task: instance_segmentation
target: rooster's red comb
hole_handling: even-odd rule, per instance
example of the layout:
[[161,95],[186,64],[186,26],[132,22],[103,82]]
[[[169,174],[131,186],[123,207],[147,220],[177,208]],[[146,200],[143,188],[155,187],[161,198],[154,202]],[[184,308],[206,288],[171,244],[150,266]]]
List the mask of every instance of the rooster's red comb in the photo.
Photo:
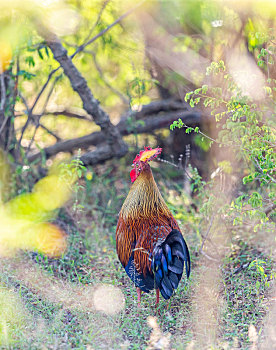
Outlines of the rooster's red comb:
[[162,152],[162,148],[157,147],[157,148],[152,149],[151,147],[144,147],[144,150],[141,150],[139,154],[137,154],[133,162],[134,165],[138,163],[139,161],[148,162],[157,157]]

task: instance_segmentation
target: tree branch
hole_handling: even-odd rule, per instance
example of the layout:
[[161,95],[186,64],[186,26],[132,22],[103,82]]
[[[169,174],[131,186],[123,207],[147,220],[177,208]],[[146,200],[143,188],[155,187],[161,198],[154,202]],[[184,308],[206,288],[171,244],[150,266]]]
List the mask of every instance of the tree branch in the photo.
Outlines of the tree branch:
[[[50,98],[54,90],[54,88],[57,82],[61,77],[61,75],[57,76],[52,84],[52,85],[44,103],[41,114],[37,116],[37,119],[35,129],[31,140],[26,151],[26,155],[28,154],[30,150],[32,145],[35,138],[36,133],[40,125],[40,120],[45,111]],[[32,108],[29,112],[30,113],[32,113],[32,110],[35,105],[35,103]]]
[[63,115],[71,118],[75,118],[84,120],[91,121],[92,119],[90,116],[85,113],[85,111],[72,108],[69,109],[65,108],[59,108],[61,109],[56,109],[52,111],[50,110],[45,111],[44,115]]
[[[59,62],[64,71],[64,73],[69,79],[73,90],[77,92],[82,101],[84,110],[90,115],[92,116],[96,124],[100,126],[101,130],[105,136],[105,140],[111,150],[113,155],[119,157],[123,156],[127,152],[128,148],[124,141],[123,141],[119,132],[115,126],[111,122],[109,116],[101,107],[98,100],[93,95],[87,84],[86,80],[84,78],[73,63],[71,58],[67,55],[67,51],[61,43],[58,37],[48,31],[44,28],[40,28],[38,29],[52,51],[55,59]],[[102,159],[105,159],[104,154]]]
[[105,0],[103,3],[101,8],[99,12],[96,20],[94,24],[91,29],[90,29],[88,34],[84,41],[85,42],[89,39],[92,34],[94,30],[98,24],[100,20],[103,13],[103,12],[110,1],[111,0]]
[[39,126],[45,130],[45,131],[51,135],[56,138],[57,141],[59,141],[62,139],[52,131],[49,129],[44,125],[40,123],[39,122]]
[[[63,107],[58,107],[54,110],[47,110],[42,114],[32,114],[34,120],[41,116],[52,115],[57,116],[62,115],[67,117],[79,119],[83,120],[92,121],[92,119],[86,112],[81,109],[76,109],[72,108],[68,109]],[[15,116],[17,117],[21,117],[26,115],[26,113],[21,112],[17,112]]]
[[[94,37],[87,42],[78,47],[74,54],[69,57],[73,59],[77,54],[85,49],[85,47],[89,45],[103,35],[117,24],[122,21],[122,20],[133,12],[145,2],[144,0],[138,4],[134,7],[121,16],[114,22],[99,33]],[[32,114],[33,110],[41,96],[51,79],[54,73],[58,71],[61,67],[64,68],[60,62],[61,65],[55,69],[50,72],[46,82],[43,86],[36,99],[33,105],[30,109],[30,113],[25,124],[22,129],[22,133],[18,145],[20,146],[24,133],[28,125],[32,118]],[[109,1],[110,0],[104,1],[104,3],[97,19],[92,29],[89,34],[89,37],[100,19],[102,13]],[[38,31],[45,39],[45,33],[49,37],[54,37],[54,35],[46,30],[46,28],[40,28],[41,23],[38,26]],[[60,45],[62,46],[61,42],[56,37],[54,41],[58,40]],[[124,148],[127,146],[125,144]],[[66,114],[69,116],[71,115]],[[82,119],[84,118],[79,118]]]
[[[78,47],[76,51],[69,57],[72,59],[80,52],[84,50],[86,46],[90,45],[93,42],[103,35],[117,24],[121,22],[122,20],[133,12],[145,2],[145,0],[143,0],[133,8],[131,9],[121,16],[114,22],[103,30],[90,40],[86,43],[85,43]],[[32,111],[35,106],[38,100],[47,86],[53,74],[61,68],[63,66],[60,66],[50,72],[48,78],[46,82],[42,88],[35,101],[35,103],[32,108]],[[53,36],[53,34],[49,32],[44,28],[41,29],[40,26],[42,24],[38,24],[38,32],[44,37],[45,33],[48,33],[48,35]],[[104,9],[109,1],[110,0],[107,0],[103,5],[95,24],[95,27]],[[94,26],[93,29],[94,31]]]
[[1,97],[0,108],[1,112],[4,111],[5,102],[6,98],[6,93],[4,77],[4,72],[0,74],[1,88]]
[[272,212],[276,209],[276,204],[274,203],[268,207],[265,211],[265,214],[268,216],[270,216]]
[[[143,107],[141,111],[128,113],[124,116],[118,124],[117,127],[123,137],[131,134],[150,133],[154,130],[166,128],[176,119],[180,117],[188,124],[194,125],[200,123],[200,117],[199,113],[186,111],[187,110],[179,110],[171,112],[163,112],[157,115],[155,114],[150,116],[150,112],[144,120],[145,114],[144,110],[151,111],[155,110],[158,104],[160,108],[165,107],[167,101],[158,101]],[[105,136],[104,132],[95,132],[82,137],[59,142],[52,146],[47,147],[43,150],[47,158],[50,157],[60,152],[71,152],[75,149],[82,148],[86,149],[92,146],[97,146],[105,141]],[[40,157],[42,153],[38,152],[29,156],[28,159],[31,162]],[[132,113],[132,119],[130,116]]]
[[0,108],[0,121],[3,117],[3,120],[0,129],[0,134],[1,134],[9,118],[8,112],[5,117],[5,110],[6,94],[6,90],[4,76],[4,72],[0,74],[0,88],[1,86],[0,93],[1,97]]

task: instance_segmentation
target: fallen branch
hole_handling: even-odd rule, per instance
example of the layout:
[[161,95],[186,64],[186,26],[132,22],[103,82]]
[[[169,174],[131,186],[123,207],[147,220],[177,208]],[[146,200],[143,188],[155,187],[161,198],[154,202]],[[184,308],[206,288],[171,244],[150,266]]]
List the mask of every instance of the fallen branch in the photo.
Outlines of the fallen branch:
[[94,165],[105,161],[113,158],[114,156],[109,146],[105,144],[104,144],[97,147],[96,150],[89,152],[81,156],[80,159],[83,163],[85,165]]
[[[129,119],[129,114],[127,113],[122,119],[117,126],[119,131],[122,136],[126,136],[132,134],[150,133],[153,131],[158,129],[167,128],[175,119],[180,118],[188,124],[195,125],[200,123],[200,117],[199,113],[187,111],[188,110],[179,110],[172,112],[162,113],[155,115],[148,116],[143,120],[144,112],[143,109],[139,112],[133,113],[133,119]],[[43,151],[47,159],[48,158],[60,152],[71,152],[75,149],[81,148],[86,149],[92,146],[96,146],[105,141],[105,136],[104,132],[95,132],[82,137],[59,142],[52,146],[46,147]],[[158,104],[160,108],[165,105],[164,101],[158,101],[158,103],[150,104],[150,106],[144,106],[144,110],[154,110]],[[31,162],[42,156],[41,153],[37,152],[28,156],[28,160]]]
[[71,118],[75,118],[85,120],[90,121],[93,119],[84,111],[72,108],[69,109],[65,108],[59,108],[61,109],[56,109],[52,111],[50,110],[45,111],[44,115],[57,115],[55,116],[61,115],[66,116]]
[[270,216],[272,213],[276,208],[276,204],[274,203],[268,207],[265,211],[265,214],[268,216]]

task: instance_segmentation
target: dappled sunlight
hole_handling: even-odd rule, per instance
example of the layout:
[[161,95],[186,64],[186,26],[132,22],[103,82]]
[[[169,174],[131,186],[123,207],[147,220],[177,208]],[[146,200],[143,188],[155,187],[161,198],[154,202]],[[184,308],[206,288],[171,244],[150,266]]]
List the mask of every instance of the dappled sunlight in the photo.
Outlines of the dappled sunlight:
[[170,333],[166,334],[163,334],[158,324],[157,319],[156,317],[150,316],[147,319],[148,326],[153,329],[152,330],[148,344],[147,348],[145,349],[150,350],[160,349],[167,350],[171,349],[170,341],[171,335]]
[[124,297],[120,289],[114,286],[110,285],[100,285],[95,289],[93,297],[94,306],[96,310],[104,313],[112,315],[117,313],[123,310],[125,305],[125,302]]
[[[276,1],[186,0],[119,0],[0,0],[0,349],[124,349],[171,350],[232,349],[270,350],[276,342],[275,273],[276,170],[275,166],[276,56]],[[144,150],[136,156],[132,172],[131,163],[140,148]],[[152,179],[148,162],[153,163]]]
[[25,324],[27,320],[27,313],[24,307],[22,302],[16,293],[11,290],[7,289],[4,285],[0,284],[0,346],[8,347],[15,342],[16,334],[21,331],[25,328]]
[[60,305],[64,307],[85,312],[94,312],[96,311],[108,315],[116,315],[125,309],[125,299],[123,294],[119,288],[110,284],[81,285],[71,283],[64,280],[55,278],[48,274],[35,264],[29,262],[25,257],[19,257],[14,259],[9,258],[0,261],[0,272],[13,271],[14,276],[20,280],[31,290],[41,297],[52,303]]
[[265,92],[264,88],[265,84],[265,76],[261,70],[257,67],[255,62],[253,58],[247,53],[242,54],[237,50],[232,50],[227,53],[226,60],[229,66],[229,71],[238,86],[240,86],[243,94],[249,96],[257,101],[265,98]]
[[[77,322],[75,326],[83,327],[82,332],[88,333],[88,340],[91,332],[92,339],[100,330],[106,329],[107,333],[103,341],[109,343],[114,338],[119,336],[118,329],[116,333],[113,326],[116,321],[116,317],[124,310],[125,304],[125,299],[122,292],[118,287],[108,284],[83,285],[69,282],[55,277],[44,271],[36,264],[30,262],[26,256],[19,256],[11,258],[2,258],[0,261],[0,276],[13,276],[13,281],[20,281],[22,292],[19,297],[17,291],[9,290],[5,287],[0,286],[0,345],[11,345],[17,341],[17,333],[22,331],[25,337],[45,339],[46,343],[48,341],[47,336],[49,329],[62,325],[70,324],[70,320],[77,316]],[[36,305],[41,299],[48,309],[54,308],[55,311],[53,317],[45,323],[41,317],[35,318],[30,314],[26,312],[22,304],[21,296],[24,296],[24,301],[28,301],[28,294],[31,299]],[[89,320],[82,315],[89,315]]]

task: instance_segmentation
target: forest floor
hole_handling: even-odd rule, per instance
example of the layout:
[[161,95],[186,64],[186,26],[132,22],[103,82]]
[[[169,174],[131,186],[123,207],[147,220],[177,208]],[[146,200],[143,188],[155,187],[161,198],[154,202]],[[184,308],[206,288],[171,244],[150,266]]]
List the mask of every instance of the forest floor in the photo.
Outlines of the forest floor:
[[[76,211],[72,211],[72,203],[60,211],[57,221],[68,234],[68,249],[60,258],[52,259],[37,253],[20,253],[17,257],[0,259],[0,287],[3,292],[0,301],[0,310],[6,310],[5,321],[0,324],[0,343],[4,349],[171,349],[276,349],[272,343],[266,344],[268,334],[274,326],[269,324],[273,318],[269,312],[275,302],[275,290],[273,284],[275,277],[272,253],[254,244],[238,232],[234,232],[226,255],[218,264],[198,252],[201,242],[201,238],[194,228],[187,229],[187,225],[182,226],[192,256],[192,273],[188,281],[183,277],[181,284],[169,302],[161,299],[159,307],[155,308],[155,293],[143,294],[141,308],[137,307],[136,290],[121,266],[116,255],[115,234],[118,213],[129,186],[128,181],[115,176],[107,167],[100,176],[95,175],[92,181],[88,183],[79,201],[83,206]],[[209,286],[207,279],[212,272],[216,275],[214,285]],[[167,200],[170,196],[170,191],[164,185],[161,191]],[[205,277],[208,290],[204,290]],[[276,336],[270,333],[270,339]]]

